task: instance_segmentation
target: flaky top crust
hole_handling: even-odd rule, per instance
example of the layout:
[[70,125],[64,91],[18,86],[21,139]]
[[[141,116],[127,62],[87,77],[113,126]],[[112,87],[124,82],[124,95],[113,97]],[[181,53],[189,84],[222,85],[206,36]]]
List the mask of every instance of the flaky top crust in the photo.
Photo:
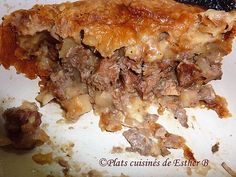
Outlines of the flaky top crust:
[[[72,3],[67,2],[57,5],[35,5],[31,10],[19,10],[5,17],[0,31],[1,35],[0,58],[4,58],[5,55],[11,55],[14,41],[15,36],[22,35],[33,35],[38,32],[45,31],[49,31],[51,35],[59,40],[68,37],[74,38],[78,42],[82,42],[87,45],[93,47],[104,57],[109,57],[113,55],[114,51],[125,46],[126,51],[139,50],[138,55],[146,59],[151,61],[159,59],[171,58],[177,54],[192,50],[194,52],[199,53],[204,49],[204,45],[210,43],[214,43],[218,45],[222,45],[222,49],[226,54],[230,52],[232,39],[235,34],[236,11],[229,12],[210,10],[205,10],[199,7],[182,4],[171,0],[85,0]],[[160,42],[162,33],[167,33],[168,37],[164,42]],[[222,33],[228,33],[227,38],[222,38]]]

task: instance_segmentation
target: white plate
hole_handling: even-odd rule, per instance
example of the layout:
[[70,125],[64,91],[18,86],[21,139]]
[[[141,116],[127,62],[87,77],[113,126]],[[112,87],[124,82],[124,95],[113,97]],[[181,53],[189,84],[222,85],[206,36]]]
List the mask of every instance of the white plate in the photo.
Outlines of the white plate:
[[[73,165],[79,164],[84,172],[94,169],[105,172],[107,176],[115,175],[118,176],[122,173],[127,175],[136,177],[167,176],[188,176],[186,172],[186,167],[177,167],[173,165],[168,166],[162,166],[162,163],[167,159],[173,162],[177,158],[183,159],[182,150],[172,150],[172,154],[167,157],[159,157],[155,160],[161,161],[161,166],[151,167],[134,167],[129,164],[133,161],[145,162],[143,161],[154,161],[155,158],[141,156],[137,154],[133,153],[111,154],[112,146],[119,146],[125,147],[129,145],[121,135],[121,132],[115,133],[101,132],[98,126],[98,117],[94,116],[92,112],[85,115],[75,124],[70,125],[61,123],[61,124],[56,123],[57,120],[62,119],[62,112],[57,104],[52,103],[40,109],[43,114],[43,124],[48,123],[49,127],[44,127],[51,139],[55,144],[55,149],[48,145],[41,146],[33,151],[19,154],[12,152],[8,152],[0,149],[0,177],[38,177],[45,176],[51,172],[56,176],[63,176],[61,167],[55,163],[43,166],[36,164],[32,161],[31,156],[37,152],[53,152],[53,156],[67,156],[60,148],[72,141],[75,144],[72,157],[69,162]],[[233,52],[225,58],[223,65],[223,76],[222,80],[213,82],[214,88],[218,94],[225,97],[229,104],[229,108],[232,114],[232,118],[226,119],[219,119],[215,112],[208,110],[192,109],[188,109],[190,129],[182,128],[177,121],[167,116],[158,121],[169,131],[183,136],[194,153],[196,158],[201,161],[205,159],[209,160],[209,165],[210,169],[206,175],[210,177],[216,177],[229,176],[220,165],[224,160],[231,168],[236,169],[236,131],[235,127],[236,123],[236,84],[235,80],[236,72],[236,42],[233,51]],[[6,70],[0,65],[0,111],[10,107],[15,106],[19,106],[23,100],[33,101],[36,96],[39,89],[37,85],[38,80],[29,80],[21,75],[17,75],[14,69]],[[29,8],[36,3],[58,3],[64,0],[23,0],[4,0],[0,2],[0,16],[7,14],[14,10],[22,8]],[[101,166],[98,161],[103,158],[108,159],[116,159],[116,165],[123,160],[128,162],[128,166]],[[220,142],[220,151],[213,155],[210,148],[217,142]],[[193,176],[199,176],[203,167],[193,170]],[[81,176],[81,171],[71,171],[76,176]],[[0,123],[0,134],[4,132]]]

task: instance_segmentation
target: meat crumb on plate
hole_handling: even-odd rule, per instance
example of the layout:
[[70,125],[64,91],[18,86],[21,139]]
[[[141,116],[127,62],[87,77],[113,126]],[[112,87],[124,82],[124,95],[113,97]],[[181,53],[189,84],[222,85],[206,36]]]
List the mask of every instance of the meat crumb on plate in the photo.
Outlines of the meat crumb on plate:
[[218,142],[212,146],[211,150],[213,154],[219,151],[219,142]]
[[44,144],[45,142],[49,140],[49,138],[47,134],[40,128],[41,122],[41,113],[38,112],[38,108],[36,104],[34,103],[26,102],[22,102],[24,103],[20,106],[15,108],[10,108],[6,110],[3,114],[3,118],[5,122],[4,125],[7,135],[7,136],[11,141],[11,145],[16,149],[32,149],[36,146]]

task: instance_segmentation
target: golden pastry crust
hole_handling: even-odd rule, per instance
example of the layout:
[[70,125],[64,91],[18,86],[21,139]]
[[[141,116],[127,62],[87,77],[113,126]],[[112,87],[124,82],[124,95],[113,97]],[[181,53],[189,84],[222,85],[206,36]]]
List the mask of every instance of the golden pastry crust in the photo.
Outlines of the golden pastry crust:
[[[211,10],[206,11],[200,8],[178,3],[173,0],[155,0],[151,1],[145,0],[99,0],[94,3],[94,0],[88,0],[71,3],[65,3],[58,5],[37,5],[29,10],[19,10],[4,18],[1,33],[8,33],[9,27],[19,35],[33,35],[38,32],[45,31],[49,31],[54,37],[61,38],[73,37],[76,41],[80,41],[81,31],[84,33],[83,43],[89,46],[93,46],[104,57],[109,57],[113,55],[115,50],[126,46],[126,55],[132,58],[136,54],[130,54],[130,51],[136,51],[148,61],[175,57],[179,53],[190,51],[198,53],[205,49],[209,42],[215,43],[223,49],[228,54],[231,49],[231,42],[235,32],[236,11],[227,12]],[[9,50],[7,45],[1,44],[1,59],[4,54],[5,50]],[[165,41],[160,43],[160,36],[164,33],[168,33],[168,37]],[[222,38],[222,33],[229,32],[228,43]],[[7,42],[3,39],[8,37],[2,34],[2,43]],[[9,44],[10,48],[14,48],[13,44]],[[12,36],[8,36],[12,41]]]

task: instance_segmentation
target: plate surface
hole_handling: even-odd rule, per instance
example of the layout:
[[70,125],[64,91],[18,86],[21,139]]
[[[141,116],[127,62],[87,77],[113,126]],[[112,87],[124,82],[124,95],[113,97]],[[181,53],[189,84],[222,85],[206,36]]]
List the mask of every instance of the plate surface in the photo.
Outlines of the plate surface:
[[[75,176],[81,176],[81,172],[86,172],[92,169],[100,170],[106,176],[118,176],[122,173],[129,176],[140,177],[163,176],[187,176],[187,167],[179,167],[174,165],[174,160],[179,159],[183,160],[182,150],[172,150],[169,156],[156,158],[146,157],[133,153],[112,154],[111,151],[114,145],[124,147],[129,146],[123,136],[122,138],[121,132],[115,133],[101,132],[98,126],[98,120],[100,119],[91,112],[85,115],[75,124],[66,124],[61,121],[62,117],[62,112],[58,105],[51,103],[40,109],[40,111],[43,115],[43,128],[51,138],[54,145],[45,145],[37,148],[33,151],[21,153],[11,152],[0,148],[0,177],[39,177],[46,176],[51,173],[56,176],[63,176],[62,169],[57,163],[42,166],[33,162],[32,158],[32,154],[39,152],[45,153],[52,152],[54,157],[64,157],[68,160],[72,167],[71,173]],[[158,120],[169,132],[183,136],[187,140],[187,145],[191,148],[195,155],[196,159],[204,162],[208,159],[209,163],[207,167],[200,166],[196,168],[192,168],[192,176],[206,175],[210,177],[216,177],[229,176],[220,165],[224,160],[231,168],[236,170],[236,106],[236,82],[234,77],[236,76],[236,40],[231,54],[225,57],[223,64],[223,80],[211,82],[217,94],[223,96],[227,99],[232,117],[227,119],[219,119],[215,112],[203,109],[188,109],[189,121],[190,128],[186,129],[180,126],[178,122],[166,114]],[[30,80],[21,75],[17,74],[13,68],[6,70],[0,65],[0,112],[12,106],[19,106],[23,100],[34,101],[39,89],[37,84],[38,80]],[[37,3],[59,3],[64,0],[2,0],[0,3],[0,15],[1,17],[17,9],[26,9]],[[221,144],[218,152],[213,155],[210,148],[217,142]],[[159,166],[146,166],[141,164],[152,161],[161,161]],[[68,150],[63,150],[66,145],[74,143],[73,151],[68,155]],[[104,165],[104,160],[114,160],[111,166]],[[0,124],[0,138],[4,133],[1,119]],[[163,163],[166,161],[172,161],[171,165],[166,167]],[[121,164],[127,160],[127,165]]]

